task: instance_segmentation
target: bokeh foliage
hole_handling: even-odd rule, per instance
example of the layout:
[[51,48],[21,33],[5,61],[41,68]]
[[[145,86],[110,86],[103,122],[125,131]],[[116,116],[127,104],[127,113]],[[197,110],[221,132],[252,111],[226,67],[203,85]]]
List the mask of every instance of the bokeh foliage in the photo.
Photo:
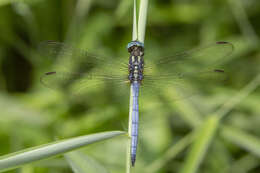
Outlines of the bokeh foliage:
[[[147,54],[154,54],[158,55],[172,51],[176,52],[219,40],[229,41],[234,44],[235,50],[232,56],[226,57],[221,64],[228,75],[228,80],[218,85],[210,85],[206,83],[194,83],[191,87],[201,92],[194,97],[173,103],[175,93],[168,87],[160,94],[156,92],[150,96],[144,96],[141,101],[141,133],[136,167],[136,171],[159,172],[192,172],[194,167],[199,166],[199,172],[209,172],[213,173],[224,172],[255,173],[260,172],[260,125],[260,91],[256,89],[259,81],[254,81],[254,90],[243,90],[245,86],[259,75],[260,55],[259,43],[260,27],[260,2],[256,0],[216,0],[206,1],[198,0],[194,1],[172,0],[159,1],[151,0],[149,5],[147,30],[145,44]],[[119,57],[128,58],[126,44],[131,40],[132,26],[132,1],[128,0],[62,0],[36,0],[12,1],[5,0],[0,2],[0,117],[0,154],[2,155],[30,147],[50,142],[56,139],[112,130],[127,130],[129,94],[119,96],[116,88],[103,86],[92,88],[82,99],[74,100],[66,93],[52,91],[40,84],[40,76],[51,69],[52,63],[40,56],[37,50],[40,41],[51,40],[62,41],[110,57]],[[124,172],[126,142],[122,137],[97,144],[81,150],[97,160],[112,172]],[[59,157],[39,162],[20,168],[24,172],[69,172],[70,168],[63,158]],[[231,98],[244,91],[252,92],[246,97],[237,97],[237,103],[224,113],[218,110]]]

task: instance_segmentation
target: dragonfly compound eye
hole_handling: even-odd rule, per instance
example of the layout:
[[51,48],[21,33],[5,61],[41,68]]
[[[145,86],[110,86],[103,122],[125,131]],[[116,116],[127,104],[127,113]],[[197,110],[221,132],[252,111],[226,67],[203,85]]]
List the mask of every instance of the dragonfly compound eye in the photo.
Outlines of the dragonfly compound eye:
[[134,47],[140,47],[144,48],[144,44],[138,41],[130,41],[132,42],[128,43],[127,48],[129,51],[129,48],[136,46]]

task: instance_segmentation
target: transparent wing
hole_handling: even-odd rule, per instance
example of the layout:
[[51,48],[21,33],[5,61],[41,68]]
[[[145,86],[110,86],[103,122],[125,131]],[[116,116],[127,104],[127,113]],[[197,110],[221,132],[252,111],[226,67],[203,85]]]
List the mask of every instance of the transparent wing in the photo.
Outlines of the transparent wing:
[[109,76],[86,73],[78,74],[80,73],[71,73],[59,71],[51,71],[53,72],[48,72],[44,74],[41,78],[41,83],[46,87],[53,89],[62,91],[70,95],[77,96],[82,95],[87,92],[95,90],[99,87],[104,88],[106,84],[110,84],[123,85],[127,86],[128,81],[124,78],[121,76],[115,76],[109,75]]
[[127,73],[128,71],[126,57],[123,62],[118,62],[115,60],[109,58],[99,57],[82,50],[67,45],[63,43],[49,41],[41,43],[39,48],[42,54],[48,58],[52,57],[56,61],[54,68],[50,71],[45,73],[41,78],[41,83],[45,86],[49,88],[68,91],[70,95],[71,94],[76,95],[83,93],[87,90],[84,90],[92,87],[95,88],[101,86],[106,83],[114,83],[120,85],[127,83]]
[[[174,100],[178,100],[188,98],[191,96],[196,95],[203,92],[201,90],[197,90],[197,87],[200,86],[210,88],[214,85],[214,86],[224,84],[224,82],[227,78],[227,76],[223,70],[216,69],[216,70],[209,71],[204,71],[198,72],[194,74],[190,73],[182,73],[174,75],[173,74],[161,75],[153,75],[145,76],[144,80],[141,86],[141,94],[145,95],[149,94],[148,95],[152,94],[159,93],[163,90],[174,90],[178,93],[175,93]],[[205,91],[205,88],[203,88],[203,91]]]
[[[47,60],[51,61],[55,61],[55,68],[59,70],[75,72],[82,73],[89,72],[92,68],[103,67],[98,69],[103,69],[103,72],[110,72],[106,70],[112,70],[111,73],[113,72],[118,74],[121,73],[121,74],[127,72],[128,64],[128,57],[124,58],[106,57],[94,54],[91,53],[81,49],[76,48],[73,46],[65,44],[66,43],[51,41],[45,41],[40,44],[38,49],[42,56],[44,56]],[[114,70],[115,68],[116,66],[116,70]]]
[[175,73],[176,74],[182,72],[180,73],[189,72],[196,72],[214,67],[215,67],[220,63],[222,62],[224,58],[228,56],[232,53],[234,48],[232,44],[228,42],[217,42],[201,47],[200,47],[190,50],[166,56],[162,57],[164,58],[159,58],[147,57],[146,68],[149,73],[149,68],[153,68],[153,70],[155,65],[157,71],[160,72],[168,72],[171,74]]
[[[168,56],[158,59],[152,59],[154,60],[146,63],[144,74],[144,81],[142,86],[143,88],[142,90],[144,93],[161,89],[162,88],[171,87],[181,91],[180,92],[178,98],[184,98],[197,93],[192,86],[197,83],[208,85],[213,84],[221,84],[227,77],[224,71],[216,66],[227,56],[231,54],[233,50],[233,44],[226,42],[217,42],[206,46],[193,49],[189,51],[184,52]],[[148,62],[149,58],[148,56],[147,60]]]

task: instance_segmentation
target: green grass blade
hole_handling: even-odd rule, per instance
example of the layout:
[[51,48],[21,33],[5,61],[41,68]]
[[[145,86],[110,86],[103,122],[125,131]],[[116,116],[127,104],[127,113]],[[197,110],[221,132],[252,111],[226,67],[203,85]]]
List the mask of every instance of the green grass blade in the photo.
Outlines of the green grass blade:
[[130,97],[129,112],[128,133],[127,145],[126,158],[126,173],[130,173],[131,171],[131,158],[130,160],[131,156],[131,137],[132,129],[131,131],[132,127],[132,109],[133,105],[132,107],[133,104],[132,97],[133,99],[132,94],[132,87],[130,87]]
[[32,148],[27,149],[19,152],[14,153],[0,157],[0,172],[1,172],[22,166],[22,165],[43,159],[44,159],[64,153],[96,142],[105,140],[119,135],[124,134],[124,132],[120,131],[112,131],[110,132],[106,132],[89,135],[77,137],[69,139],[57,141],[53,143],[47,144],[40,146]]
[[101,165],[95,160],[91,158],[84,154],[77,151],[72,151],[74,152],[70,152],[64,155],[66,159],[71,167],[74,173],[85,173],[89,172],[102,173],[108,173],[108,171]]
[[134,0],[133,16],[133,27],[132,38],[133,42],[135,40],[137,40],[137,25],[138,25],[136,16],[137,10],[136,4],[136,0]]
[[[257,75],[255,79],[250,82],[243,90],[234,97],[231,98],[228,102],[223,105],[221,109],[202,124],[202,128],[201,128],[197,139],[193,145],[186,161],[181,171],[181,173],[195,173],[203,159],[204,156],[218,126],[219,119],[220,119],[225,115],[236,105],[258,87],[260,79],[260,75]],[[234,131],[228,131],[226,135],[233,135],[231,139],[233,139],[235,143],[258,155],[259,157],[260,149],[260,144],[259,140],[248,135],[241,133],[240,135]]]
[[179,112],[179,114],[178,114],[187,124],[193,128],[197,127],[202,123],[202,119],[200,114],[191,103],[188,99],[184,99],[180,101],[173,102],[172,100],[179,97],[179,92],[176,87],[175,89],[174,86],[171,86],[171,89],[166,89],[163,91],[163,95],[168,103],[170,103],[171,106],[173,110]]
[[92,0],[79,0],[78,2],[77,0],[76,9],[75,13],[78,18],[81,19],[87,14],[88,14],[89,11],[92,3]]
[[28,106],[17,100],[4,94],[0,94],[0,107],[1,113],[0,120],[0,124],[15,124],[15,122],[18,122],[19,124],[23,124],[27,126],[30,126],[43,127],[47,126],[51,121],[46,114],[42,113],[36,109],[32,109]]
[[210,117],[202,124],[198,130],[198,132],[195,140],[188,155],[183,167],[182,168],[181,173],[195,173],[199,167],[209,146],[211,142],[219,123],[219,121],[218,117],[213,115],[213,116]]
[[230,173],[247,173],[256,168],[259,166],[259,158],[257,158],[257,157],[250,154],[249,154],[245,156],[244,156],[233,163],[231,165],[227,172]]
[[171,160],[174,158],[181,152],[192,142],[194,138],[196,133],[189,133],[189,134],[180,140],[166,151],[165,154],[160,157],[151,164],[146,167],[145,172],[150,173],[154,173],[159,172],[159,170]]
[[0,6],[7,5],[14,2],[14,0],[0,0]]
[[147,16],[148,4],[148,0],[141,0],[140,5],[139,13],[138,26],[138,40],[143,43],[144,43],[145,37],[146,24]]
[[239,92],[233,97],[231,97],[222,107],[215,113],[222,118],[223,117],[229,112],[239,103],[243,100],[257,88],[260,84],[260,74],[259,74],[248,84]]
[[13,3],[19,3],[23,2],[24,3],[33,3],[40,2],[40,0],[22,0],[24,1],[18,0],[0,0],[0,6],[7,5]]
[[247,150],[253,154],[259,157],[260,157],[260,139],[239,129],[232,127],[223,127],[221,131],[221,135],[227,140]]
[[127,15],[128,15],[130,8],[131,10],[132,5],[132,1],[126,0],[120,1],[120,4],[119,4],[117,9],[116,10],[115,15],[118,20],[122,20],[122,18],[126,16]]
[[235,19],[238,24],[238,25],[244,36],[244,38],[246,38],[248,42],[252,44],[252,46],[258,46],[259,42],[259,39],[257,34],[254,28],[248,19],[248,17],[242,2],[234,0],[228,0],[231,11],[232,12]]

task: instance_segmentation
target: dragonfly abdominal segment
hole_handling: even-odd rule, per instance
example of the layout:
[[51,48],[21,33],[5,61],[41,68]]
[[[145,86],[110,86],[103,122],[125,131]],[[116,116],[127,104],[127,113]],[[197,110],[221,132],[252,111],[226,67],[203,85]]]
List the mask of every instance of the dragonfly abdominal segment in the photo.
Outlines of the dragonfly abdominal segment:
[[144,49],[143,45],[139,42],[135,41],[132,42],[127,45],[131,47],[128,47],[128,51],[130,54],[128,68],[129,75],[128,76],[128,80],[132,83],[135,81],[141,83],[144,77],[143,78],[144,64],[144,57],[143,59],[144,53]]

